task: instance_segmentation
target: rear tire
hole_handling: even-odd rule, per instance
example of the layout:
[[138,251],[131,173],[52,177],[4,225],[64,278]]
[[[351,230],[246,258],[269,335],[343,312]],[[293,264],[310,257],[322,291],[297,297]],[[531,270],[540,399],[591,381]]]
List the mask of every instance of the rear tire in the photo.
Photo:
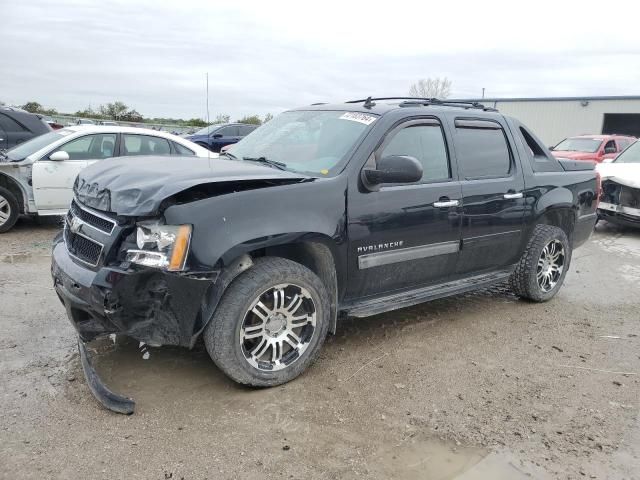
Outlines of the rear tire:
[[570,264],[572,252],[568,239],[564,231],[557,227],[549,225],[537,225],[523,255],[510,278],[511,289],[520,297],[537,302],[545,302],[554,297],[562,285]]
[[204,333],[204,340],[208,353],[219,368],[232,379],[241,384],[262,387],[276,386],[287,382],[297,377],[315,360],[324,341],[329,327],[330,303],[327,291],[320,279],[309,269],[293,261],[276,257],[264,257],[256,260],[253,267],[239,275],[228,287]]
[[19,207],[17,199],[10,191],[3,187],[0,187],[0,233],[4,233],[10,230],[15,224],[19,215]]

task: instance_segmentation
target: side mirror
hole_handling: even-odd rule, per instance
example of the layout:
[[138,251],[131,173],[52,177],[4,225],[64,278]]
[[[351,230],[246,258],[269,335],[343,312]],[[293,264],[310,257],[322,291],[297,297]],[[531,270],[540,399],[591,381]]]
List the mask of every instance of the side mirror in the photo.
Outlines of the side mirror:
[[378,162],[375,169],[363,169],[363,182],[368,186],[374,187],[377,185],[388,183],[413,183],[418,181],[422,178],[423,172],[422,166],[416,158],[408,156],[393,155],[381,158]]
[[555,147],[556,146],[550,146],[547,148],[551,151],[553,151]]
[[54,161],[66,161],[70,159],[69,155],[67,152],[63,151],[56,151],[49,156],[49,160]]
[[213,135],[212,134],[212,138],[217,139],[224,137],[223,136],[222,134],[218,133]]

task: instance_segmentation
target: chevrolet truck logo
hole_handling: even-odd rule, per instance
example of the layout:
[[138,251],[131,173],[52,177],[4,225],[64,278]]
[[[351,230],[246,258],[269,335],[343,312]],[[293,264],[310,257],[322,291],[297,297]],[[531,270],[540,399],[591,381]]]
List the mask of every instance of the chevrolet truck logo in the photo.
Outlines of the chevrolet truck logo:
[[73,217],[69,224],[69,228],[71,232],[75,234],[79,232],[80,232],[82,225],[83,222],[77,217]]

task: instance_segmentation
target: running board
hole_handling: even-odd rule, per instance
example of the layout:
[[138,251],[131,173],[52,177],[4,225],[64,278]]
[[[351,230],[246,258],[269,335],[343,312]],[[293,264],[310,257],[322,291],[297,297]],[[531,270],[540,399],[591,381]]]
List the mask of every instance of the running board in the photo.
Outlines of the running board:
[[474,290],[507,280],[513,271],[515,266],[505,269],[450,282],[386,295],[386,296],[363,300],[344,306],[341,311],[352,317],[364,317],[411,306],[433,300]]

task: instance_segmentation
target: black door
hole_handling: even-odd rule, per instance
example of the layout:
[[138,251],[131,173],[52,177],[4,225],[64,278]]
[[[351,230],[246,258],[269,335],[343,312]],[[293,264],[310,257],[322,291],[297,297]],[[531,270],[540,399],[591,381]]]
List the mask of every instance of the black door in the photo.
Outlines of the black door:
[[516,263],[521,252],[522,232],[525,204],[523,196],[524,184],[523,174],[514,158],[514,151],[503,126],[498,120],[492,121],[453,117],[453,128],[454,148],[460,175],[463,200],[462,217],[462,247],[457,269],[458,274],[473,272],[489,271]]
[[370,158],[368,164],[388,155],[408,155],[420,160],[424,170],[422,182],[402,185],[384,185],[377,191],[365,191],[363,187],[348,198],[349,269],[349,278],[346,297],[374,296],[381,293],[444,281],[455,269],[460,243],[460,212],[461,188],[451,164],[443,129],[439,121],[433,117],[406,122],[394,128],[387,134],[383,143]]

